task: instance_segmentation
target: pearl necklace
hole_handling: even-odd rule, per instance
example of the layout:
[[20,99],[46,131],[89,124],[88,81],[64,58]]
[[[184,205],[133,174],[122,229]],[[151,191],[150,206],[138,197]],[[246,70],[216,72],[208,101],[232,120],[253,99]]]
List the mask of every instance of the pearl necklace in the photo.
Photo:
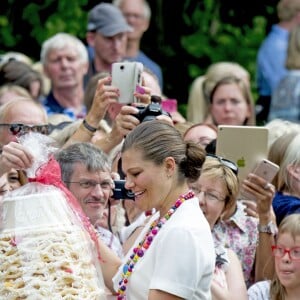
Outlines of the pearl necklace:
[[122,279],[119,283],[119,286],[117,294],[117,300],[126,300],[126,289],[128,282],[128,280],[132,273],[137,262],[143,257],[145,253],[149,248],[153,240],[159,231],[162,227],[170,218],[182,203],[187,200],[194,197],[194,193],[190,190],[189,192],[179,197],[174,204],[165,215],[161,218],[152,222],[148,231],[143,239],[133,251],[125,265],[123,267]]

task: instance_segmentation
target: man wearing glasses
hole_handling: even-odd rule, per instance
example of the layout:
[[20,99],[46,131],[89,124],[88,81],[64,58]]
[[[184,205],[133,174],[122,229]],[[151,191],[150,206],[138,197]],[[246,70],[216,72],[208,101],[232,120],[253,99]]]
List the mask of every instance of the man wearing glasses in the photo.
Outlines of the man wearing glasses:
[[30,131],[38,132],[44,134],[48,134],[48,125],[47,116],[42,106],[29,98],[16,98],[5,104],[0,108],[0,146],[2,150],[2,147],[10,142],[17,142],[17,138],[21,135]]
[[95,227],[104,243],[114,251],[117,255],[123,252],[121,244],[118,238],[106,229],[105,235],[105,239],[103,239],[103,231],[105,228],[98,228],[97,225],[100,221],[105,219],[104,212],[109,200],[113,193],[114,184],[111,171],[111,163],[107,155],[101,150],[90,143],[75,143],[59,151],[56,155],[56,159],[59,163],[61,168],[62,180],[80,204],[82,209],[90,220],[91,224]]
[[18,137],[21,135],[30,131],[37,132],[44,134],[48,134],[48,123],[46,114],[42,106],[38,103],[29,98],[24,98],[18,97],[0,107],[0,147],[1,151],[0,160],[0,176],[7,172],[12,168],[24,170],[31,166],[32,160],[32,156],[22,145],[18,143]]

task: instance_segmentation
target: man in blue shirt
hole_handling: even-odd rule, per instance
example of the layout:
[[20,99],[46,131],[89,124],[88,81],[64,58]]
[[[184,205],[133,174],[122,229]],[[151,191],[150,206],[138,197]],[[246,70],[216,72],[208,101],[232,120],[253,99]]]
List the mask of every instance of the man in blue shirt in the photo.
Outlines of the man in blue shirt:
[[287,74],[287,70],[285,66],[288,45],[289,33],[292,28],[300,23],[300,0],[281,0],[277,6],[277,12],[279,20],[279,24],[273,25],[270,32],[263,42],[259,49],[257,57],[257,86],[259,97],[256,104],[257,112],[257,121],[263,123],[267,121],[268,117],[272,93],[275,88],[283,77]]
[[43,66],[45,74],[50,80],[51,84],[51,89],[49,94],[41,101],[46,111],[48,116],[55,114],[62,114],[67,116],[72,120],[83,119],[86,113],[86,108],[84,104],[84,98],[83,79],[87,71],[88,65],[88,57],[85,45],[76,37],[67,33],[58,33],[44,41],[41,50],[41,62]]

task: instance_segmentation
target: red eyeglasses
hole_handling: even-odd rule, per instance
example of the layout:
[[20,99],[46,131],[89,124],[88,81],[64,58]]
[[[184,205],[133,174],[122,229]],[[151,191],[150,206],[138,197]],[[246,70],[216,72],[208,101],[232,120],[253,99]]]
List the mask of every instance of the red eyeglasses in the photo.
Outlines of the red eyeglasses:
[[288,253],[289,256],[291,260],[300,260],[300,247],[295,247],[290,249],[275,245],[274,246],[273,244],[272,249],[273,256],[280,258],[281,258],[286,254],[284,253]]
[[27,125],[20,123],[11,123],[13,124],[6,123],[2,123],[0,126],[5,126],[9,127],[11,134],[16,135],[20,135],[30,132],[28,131],[36,132],[47,135],[49,132],[49,126],[48,124],[40,125]]

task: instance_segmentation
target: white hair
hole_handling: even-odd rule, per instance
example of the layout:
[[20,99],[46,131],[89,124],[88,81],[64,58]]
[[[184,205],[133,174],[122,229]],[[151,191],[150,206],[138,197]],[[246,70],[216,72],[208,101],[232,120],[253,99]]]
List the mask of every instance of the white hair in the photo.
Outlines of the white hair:
[[[144,17],[148,20],[150,20],[151,16],[151,9],[147,1],[146,0],[142,0],[143,4],[144,13]],[[120,8],[122,4],[125,0],[113,0],[112,4]]]
[[70,46],[74,48],[77,52],[81,61],[84,63],[88,62],[88,55],[87,50],[83,42],[76,37],[70,34],[66,33],[57,33],[55,35],[43,42],[41,49],[40,59],[43,65],[47,64],[48,55],[51,50],[59,50],[65,48],[66,46]]

